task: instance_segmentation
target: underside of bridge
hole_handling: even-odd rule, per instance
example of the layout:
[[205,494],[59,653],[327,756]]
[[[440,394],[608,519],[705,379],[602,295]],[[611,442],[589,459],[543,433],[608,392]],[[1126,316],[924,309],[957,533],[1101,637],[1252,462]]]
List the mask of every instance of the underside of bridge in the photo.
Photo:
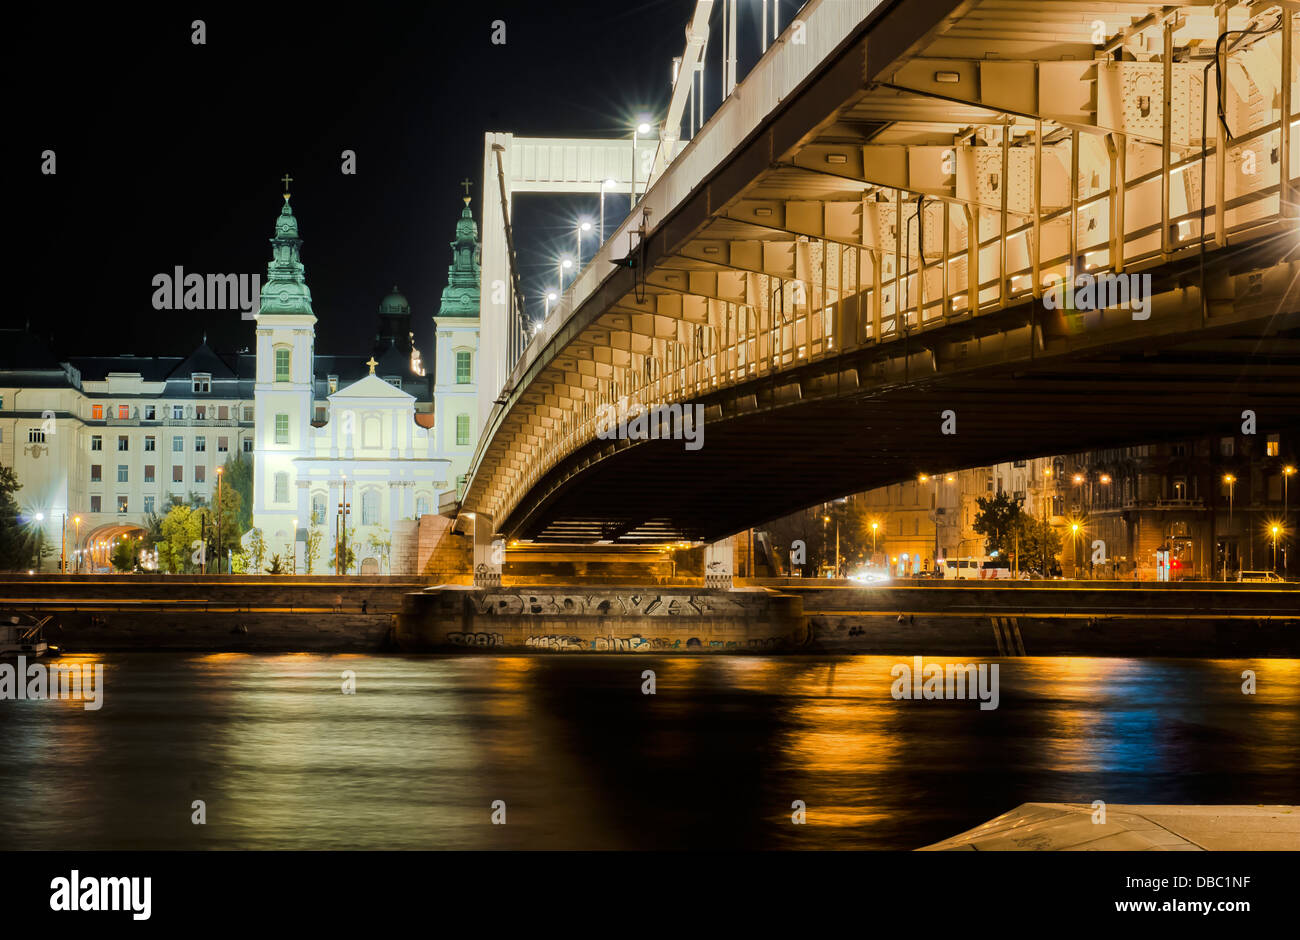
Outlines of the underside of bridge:
[[[517,364],[479,454],[464,504],[509,537],[559,541],[713,539],[824,500],[905,479],[1022,457],[1238,431],[1250,410],[1260,433],[1300,425],[1300,228],[1294,191],[1300,160],[1293,131],[1294,22],[1286,5],[913,0],[904,4],[828,0],[805,8],[809,31],[851,6],[864,12],[798,85],[745,127],[742,104],[753,110],[784,55],[798,54],[792,35],[772,51],[645,197],[646,216],[611,241]],[[703,407],[703,441],[603,439],[610,419],[672,404]],[[1133,296],[1071,299],[1052,285],[1103,275]],[[710,146],[719,156],[699,170]]]

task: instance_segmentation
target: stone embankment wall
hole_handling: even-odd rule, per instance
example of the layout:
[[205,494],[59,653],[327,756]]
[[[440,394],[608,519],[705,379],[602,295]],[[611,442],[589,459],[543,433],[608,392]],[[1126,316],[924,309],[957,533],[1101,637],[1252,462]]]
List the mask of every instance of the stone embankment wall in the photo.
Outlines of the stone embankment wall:
[[550,587],[483,589],[441,587],[408,596],[395,628],[398,647],[413,651],[463,648],[571,652],[679,652],[760,651],[799,648],[809,639],[798,598],[763,590],[719,591],[686,588],[666,589],[655,587],[591,588],[567,592]]

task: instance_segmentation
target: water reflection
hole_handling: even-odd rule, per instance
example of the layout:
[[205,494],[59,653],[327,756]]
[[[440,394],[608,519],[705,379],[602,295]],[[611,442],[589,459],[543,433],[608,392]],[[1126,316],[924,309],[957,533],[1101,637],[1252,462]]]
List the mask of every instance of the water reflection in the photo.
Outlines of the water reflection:
[[[0,701],[0,844],[7,848],[912,848],[945,838],[1026,801],[1300,804],[1300,660],[1001,659],[999,708],[982,712],[975,701],[896,701],[890,696],[892,656],[741,657],[241,655],[111,654],[77,659],[105,664],[105,706],[95,713],[60,702]],[[506,803],[507,826],[490,825],[491,803]],[[641,694],[645,669],[656,671],[657,695]],[[207,825],[191,824],[195,799],[206,803]],[[806,826],[791,823],[795,800],[807,805]],[[1241,693],[1246,669],[1256,673],[1256,695]],[[343,694],[345,669],[355,673],[356,694]]]

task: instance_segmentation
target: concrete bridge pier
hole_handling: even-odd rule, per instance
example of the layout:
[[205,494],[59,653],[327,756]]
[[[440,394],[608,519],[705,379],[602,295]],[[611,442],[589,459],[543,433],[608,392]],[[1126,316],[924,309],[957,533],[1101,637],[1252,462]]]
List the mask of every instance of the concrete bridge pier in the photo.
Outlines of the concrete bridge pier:
[[472,526],[473,540],[473,582],[475,587],[486,588],[500,588],[502,583],[502,568],[505,556],[505,540],[495,536],[493,521],[490,516],[480,512],[468,514]]
[[707,544],[705,548],[705,588],[711,590],[731,590],[733,586],[734,558],[731,539]]

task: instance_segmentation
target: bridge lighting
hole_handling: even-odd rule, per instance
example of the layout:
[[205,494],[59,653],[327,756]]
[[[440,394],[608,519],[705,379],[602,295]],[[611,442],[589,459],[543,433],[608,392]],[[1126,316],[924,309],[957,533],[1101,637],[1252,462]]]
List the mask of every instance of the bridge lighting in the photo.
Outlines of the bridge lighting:
[[1107,474],[1102,474],[1099,479],[1100,484],[1111,484],[1111,477]]
[[1083,483],[1084,479],[1083,475],[1077,473],[1073,475],[1072,481],[1076,486]]
[[559,261],[559,289],[562,291],[564,287],[564,271],[573,267],[573,262],[571,258],[566,255],[562,255]]
[[555,291],[547,291],[544,296],[545,304],[545,316],[549,317],[549,313],[550,305],[556,300],[558,295]]
[[591,231],[592,225],[590,221],[586,219],[580,219],[576,228],[576,243],[577,250],[576,255],[578,268],[581,269],[582,249],[582,238],[584,233]]
[[637,182],[637,145],[640,137],[648,135],[652,128],[647,116],[643,115],[638,117],[638,123],[633,127],[632,146],[631,200],[631,205],[634,206],[637,200],[636,186]]

